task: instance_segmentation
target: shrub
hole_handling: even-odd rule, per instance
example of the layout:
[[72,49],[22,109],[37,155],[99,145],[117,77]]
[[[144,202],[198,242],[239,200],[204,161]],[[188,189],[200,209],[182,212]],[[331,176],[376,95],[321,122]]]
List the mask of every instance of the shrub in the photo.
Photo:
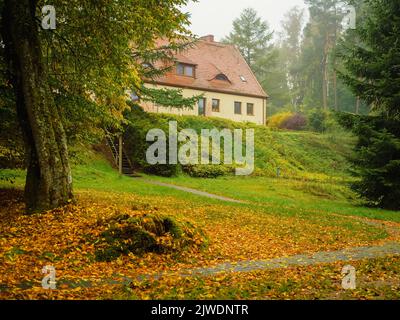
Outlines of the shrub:
[[218,165],[193,165],[191,166],[185,166],[183,167],[183,171],[192,177],[203,178],[218,178],[216,177],[232,174],[234,170],[234,168],[230,166]]
[[[213,178],[224,175],[230,174],[232,170],[231,166],[217,165],[200,165],[181,166],[180,164],[150,165],[146,159],[146,152],[151,143],[146,142],[146,136],[149,130],[156,128],[163,130],[166,134],[167,150],[168,150],[168,135],[169,121],[178,121],[178,130],[189,128],[193,129],[199,133],[203,129],[213,129],[218,125],[222,126],[231,123],[215,119],[205,122],[200,117],[188,117],[177,119],[170,115],[157,115],[144,112],[139,106],[134,105],[131,109],[125,116],[128,121],[124,135],[125,147],[129,156],[133,161],[134,164],[146,173],[151,174],[168,177],[177,175],[183,171],[194,177],[200,177]],[[214,149],[210,145],[210,160],[212,157],[212,153]],[[223,148],[217,152],[221,152],[221,159],[223,159]],[[201,151],[199,148],[199,162]],[[168,161],[168,152],[167,153],[167,163]]]
[[148,214],[141,216],[131,216],[127,214],[122,214],[114,217],[105,222],[107,228],[101,235],[101,239],[96,239],[96,261],[111,261],[116,259],[122,255],[126,255],[132,253],[139,256],[149,252],[161,254],[166,253],[178,253],[185,249],[194,250],[198,250],[204,247],[207,243],[206,238],[201,230],[197,228],[191,223],[187,221],[179,221],[174,218],[160,215]]
[[274,128],[282,128],[282,124],[288,119],[292,117],[294,114],[291,112],[281,112],[283,113],[279,113],[269,118],[267,123],[269,127]]
[[326,131],[328,127],[327,121],[328,119],[328,114],[326,111],[319,109],[312,109],[308,115],[308,119],[309,127],[312,131],[320,132],[321,133]]
[[281,124],[280,128],[285,129],[291,130],[295,130],[297,131],[302,130],[306,127],[308,122],[306,117],[304,115],[297,113],[284,120]]
[[273,128],[293,130],[300,130],[304,129],[307,125],[307,118],[303,115],[299,113],[287,112],[281,112],[269,118],[267,123],[269,127]]
[[164,122],[150,114],[143,111],[143,109],[136,105],[133,105],[130,112],[126,112],[125,116],[128,121],[124,134],[125,148],[129,157],[131,158],[135,166],[140,168],[146,173],[167,177],[176,176],[180,171],[180,166],[177,164],[164,164],[150,165],[146,159],[146,152],[148,148],[152,143],[146,142],[146,136],[149,130],[156,128],[164,130],[167,134],[168,130],[168,123]]

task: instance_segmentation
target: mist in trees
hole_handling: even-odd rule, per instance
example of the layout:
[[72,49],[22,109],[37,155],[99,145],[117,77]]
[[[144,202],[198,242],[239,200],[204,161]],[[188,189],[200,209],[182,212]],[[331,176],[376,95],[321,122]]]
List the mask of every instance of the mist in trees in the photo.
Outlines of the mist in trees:
[[263,21],[256,11],[250,8],[244,10],[242,14],[233,23],[233,31],[223,40],[237,46],[255,73],[264,90],[270,95],[269,104],[269,114],[290,110],[295,112],[313,109],[344,111],[359,113],[367,113],[369,109],[369,104],[350,91],[336,72],[341,63],[337,58],[337,52],[340,41],[347,35],[343,22],[348,12],[348,4],[342,1],[334,0],[305,0],[307,10],[295,7],[288,11],[283,18],[279,32],[270,29],[267,21]]
[[[400,65],[399,30],[400,2],[396,0],[305,0],[307,12],[295,6],[283,17],[280,33],[271,31],[267,22],[263,22],[254,10],[246,8],[241,17],[234,21],[233,30],[226,40],[238,46],[252,68],[261,84],[270,97],[268,106],[269,114],[280,113],[271,119],[277,119],[287,111],[307,113],[310,124],[317,131],[324,131],[323,125],[328,111],[334,110],[338,121],[344,128],[352,131],[359,138],[350,161],[353,173],[357,178],[352,185],[355,192],[370,205],[396,210],[400,208],[400,86]],[[356,25],[350,26],[345,24],[346,19],[356,20]]]

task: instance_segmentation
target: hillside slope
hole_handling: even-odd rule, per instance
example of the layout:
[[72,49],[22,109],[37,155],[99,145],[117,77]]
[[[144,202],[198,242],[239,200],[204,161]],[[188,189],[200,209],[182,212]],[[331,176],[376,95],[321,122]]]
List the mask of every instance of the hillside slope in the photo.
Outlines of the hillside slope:
[[178,124],[178,130],[194,129],[199,135],[202,129],[247,129],[251,128],[255,129],[255,169],[253,176],[276,176],[278,168],[282,177],[298,179],[317,180],[350,179],[348,171],[349,165],[346,158],[351,152],[352,145],[354,141],[352,137],[342,134],[319,134],[311,132],[300,132],[276,131],[266,127],[246,123],[238,123],[223,119],[188,116],[178,116],[166,114],[151,114],[145,113],[138,109],[134,109],[128,117],[131,123],[127,137],[127,141],[134,135],[134,145],[137,150],[132,155],[135,162],[144,162],[145,151],[150,144],[144,145],[142,149],[138,147],[138,141],[145,141],[146,133],[153,128],[159,128],[168,133],[168,123],[175,120]]

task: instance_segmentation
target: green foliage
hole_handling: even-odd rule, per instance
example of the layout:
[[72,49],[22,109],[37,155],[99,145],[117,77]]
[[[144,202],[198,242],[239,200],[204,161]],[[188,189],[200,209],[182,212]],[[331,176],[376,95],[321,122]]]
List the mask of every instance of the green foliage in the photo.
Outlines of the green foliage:
[[369,17],[359,21],[356,29],[349,33],[341,45],[339,55],[344,66],[340,71],[340,76],[356,95],[369,104],[372,104],[377,115],[366,117],[358,117],[350,115],[338,115],[339,121],[344,127],[353,131],[358,137],[358,143],[355,149],[355,154],[352,160],[354,165],[354,174],[362,179],[352,186],[358,193],[372,205],[392,209],[400,209],[399,192],[400,188],[400,155],[399,151],[400,141],[399,121],[400,111],[400,77],[399,68],[400,46],[399,41],[400,19],[400,3],[395,0],[367,0],[362,5],[364,15]]
[[353,184],[353,189],[364,199],[371,205],[394,210],[400,210],[400,122],[395,120],[388,120],[382,117],[359,117],[343,114],[338,115],[339,121],[342,125],[357,134],[358,140],[354,155],[351,159],[354,166],[353,174],[361,179]]
[[[131,110],[124,113],[127,123],[124,134],[125,147],[128,154],[134,164],[146,173],[164,176],[173,176],[178,174],[180,170],[180,165],[166,164],[150,165],[146,159],[146,151],[152,143],[147,142],[146,139],[147,133],[154,128],[158,128],[167,133],[168,131],[168,122],[162,121],[151,114],[143,111],[143,109],[137,105],[132,105]],[[167,163],[168,163],[168,155],[167,153]]]
[[0,141],[0,168],[25,168],[25,156],[23,148],[22,143],[18,138],[20,138],[16,135],[15,139],[9,139]]
[[301,42],[304,17],[304,10],[298,7],[294,7],[286,13],[282,22],[281,23],[282,27],[281,44],[281,57],[282,55],[280,66],[285,72],[287,76],[287,81],[289,84],[288,90],[290,93],[291,103],[294,107],[301,103],[301,84],[302,74],[298,68],[301,51]]
[[233,30],[230,35],[223,41],[234,44],[238,47],[248,64],[253,68],[259,59],[263,57],[270,48],[269,42],[271,41],[273,34],[269,29],[268,22],[262,21],[255,10],[251,8],[247,8],[241,13],[240,17],[233,22]]
[[325,132],[327,129],[327,125],[328,113],[322,110],[318,109],[314,109],[309,112],[309,125],[311,129],[312,130],[316,132]]
[[361,196],[366,198],[372,204],[384,208],[396,210],[400,209],[400,139],[391,134],[386,131],[371,133],[369,144],[361,149],[359,154],[355,162],[359,169],[360,176],[363,177],[361,181],[354,184],[354,188]]
[[[289,72],[292,91],[293,102],[296,106],[303,105],[307,108],[324,108],[326,103],[326,109],[344,110],[352,112],[356,109],[356,97],[337,76],[335,70],[339,67],[340,63],[336,57],[336,49],[338,41],[343,33],[341,22],[347,9],[345,1],[333,0],[328,0],[324,1],[316,0],[307,0],[306,3],[308,7],[310,17],[304,29],[300,42],[299,54],[289,62],[290,68]],[[295,11],[286,23],[286,29],[290,28],[294,29],[293,34],[298,24],[298,17],[299,13]],[[293,55],[296,51],[295,41],[290,47],[291,51],[288,56]],[[359,111],[365,112],[369,110],[363,103]],[[357,20],[362,18],[357,15]]]
[[191,165],[187,166],[184,166],[183,171],[189,175],[189,176],[197,178],[216,178],[222,176],[228,175],[232,175],[234,172],[234,167],[232,166],[216,165]]
[[281,107],[291,102],[290,97],[287,76],[283,67],[283,53],[281,48],[275,47],[269,50],[265,55],[258,60],[253,69],[257,78],[264,90],[270,96],[269,101],[279,107]]
[[400,115],[400,75],[399,71],[400,59],[400,43],[399,38],[400,22],[399,18],[400,14],[400,3],[396,0],[367,0],[362,3],[368,17],[360,20],[356,29],[351,31],[341,45],[341,49],[338,54],[342,61],[343,67],[340,71],[340,76],[356,95],[380,112],[384,112],[393,116]]
[[238,47],[246,61],[253,71],[264,90],[271,98],[272,103],[278,106],[282,106],[290,101],[286,77],[284,70],[278,65],[281,59],[281,51],[272,44],[273,33],[270,29],[268,23],[260,18],[255,10],[251,8],[247,8],[241,13],[240,17],[234,20],[233,25],[233,30],[226,39],[222,41],[233,44]]
[[2,169],[0,171],[0,181],[3,181],[8,182],[12,184],[14,183],[17,176],[16,175],[12,170],[8,170]]
[[[146,159],[146,151],[152,143],[146,141],[146,135],[152,129],[157,128],[163,130],[166,135],[168,149],[168,143],[169,121],[178,121],[178,130],[189,128],[196,130],[199,134],[202,129],[214,129],[215,127],[208,124],[204,127],[201,127],[201,120],[197,121],[193,118],[181,118],[177,119],[168,117],[168,115],[158,115],[144,112],[139,106],[133,106],[131,111],[126,113],[126,117],[128,122],[124,136],[126,150],[133,161],[137,165],[146,173],[167,177],[179,175],[182,171],[194,177],[219,177],[217,176],[232,174],[234,169],[232,166],[214,165],[193,165],[181,166],[180,164],[165,164],[149,165]],[[170,155],[167,153],[167,163]]]
[[141,100],[145,101],[149,101],[162,106],[173,108],[182,108],[193,109],[194,106],[203,95],[194,96],[189,98],[184,98],[182,94],[183,89],[169,89],[163,88],[159,89],[142,86],[140,90],[140,94],[142,95]]
[[0,168],[20,168],[24,167],[24,147],[21,133],[17,119],[15,103],[11,86],[9,84],[6,80],[6,74],[7,72],[0,52],[0,132]]
[[[64,127],[70,144],[100,142],[104,135],[104,128],[113,128],[120,129],[123,122],[122,113],[128,107],[126,103],[126,90],[131,89],[139,93],[143,78],[151,78],[165,70],[144,70],[142,61],[151,62],[158,58],[172,59],[173,53],[186,45],[187,37],[192,35],[187,28],[189,22],[188,17],[179,7],[187,4],[189,0],[128,0],[116,1],[100,0],[96,1],[66,0],[56,0],[49,3],[56,8],[57,26],[56,30],[45,30],[38,28],[42,51],[42,59],[48,72],[48,82],[61,115]],[[3,47],[0,47],[0,115],[2,120],[0,126],[0,137],[4,137],[2,127],[6,122],[10,125],[6,128],[13,133],[17,131],[18,125],[16,118],[14,97],[8,79]],[[158,37],[170,40],[170,46],[162,48],[155,48],[155,41]],[[41,7],[49,1],[36,1],[37,16],[41,16]],[[10,106],[5,115],[3,105]]]
[[[151,166],[146,163],[145,155],[150,143],[146,143],[146,135],[149,129],[160,128],[167,134],[169,121],[176,121],[178,125],[178,131],[190,128],[200,134],[202,129],[215,129],[219,130],[226,129],[255,129],[255,171],[252,175],[263,176],[276,176],[276,170],[280,166],[282,177],[316,180],[325,179],[329,173],[333,176],[348,179],[348,163],[344,157],[349,154],[354,140],[347,135],[335,135],[334,139],[330,136],[317,134],[310,132],[295,132],[273,131],[269,128],[264,126],[257,126],[253,124],[239,123],[218,118],[209,118],[194,116],[181,116],[166,114],[157,114],[145,113],[140,107],[132,108],[132,112],[127,114],[128,123],[125,139],[125,145],[133,163],[141,168],[146,172],[164,176],[179,176],[181,172],[198,177],[214,177],[222,175],[227,176],[232,175],[233,167],[221,165],[200,165],[179,167],[181,165],[161,165]],[[223,160],[223,150],[221,150],[221,157]]]

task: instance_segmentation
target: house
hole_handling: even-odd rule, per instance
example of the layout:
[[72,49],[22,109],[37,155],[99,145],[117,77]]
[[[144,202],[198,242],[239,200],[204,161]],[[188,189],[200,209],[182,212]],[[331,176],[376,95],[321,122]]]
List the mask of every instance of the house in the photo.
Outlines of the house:
[[159,106],[151,102],[143,102],[142,106],[148,112],[177,114],[182,115],[196,115],[210,117],[218,117],[240,122],[251,122],[261,125],[266,123],[266,109],[268,96],[263,89],[238,49],[232,45],[215,42],[213,36],[209,35],[201,38],[194,46],[176,55],[177,64],[167,73],[151,82],[146,82],[144,86],[160,88],[182,88],[183,96],[188,97],[203,95],[204,96],[193,109],[178,109]]

